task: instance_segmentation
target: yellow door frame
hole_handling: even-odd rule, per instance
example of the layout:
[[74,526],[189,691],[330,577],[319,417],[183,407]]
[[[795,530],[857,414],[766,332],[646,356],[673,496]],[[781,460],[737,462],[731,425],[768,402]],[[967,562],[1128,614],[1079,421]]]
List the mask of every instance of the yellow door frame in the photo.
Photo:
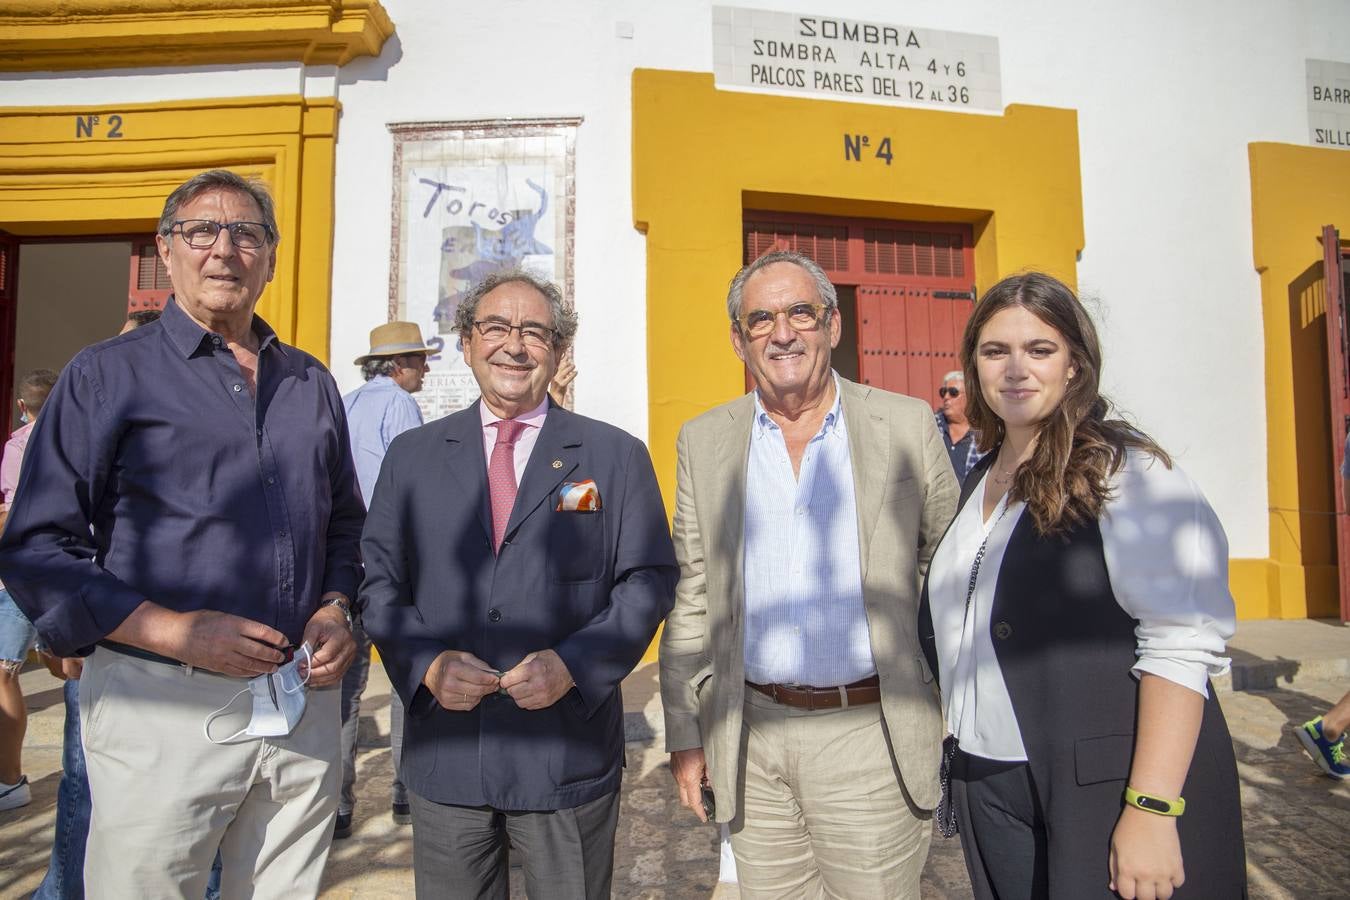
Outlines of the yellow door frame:
[[1033,266],[1076,284],[1076,257],[1084,242],[1076,112],[1068,110],[1016,105],[995,116],[806,99],[717,90],[710,74],[638,69],[633,76],[633,181],[635,225],[647,235],[647,328],[649,399],[649,443],[668,508],[673,508],[676,438],[682,422],[743,392],[743,367],[731,351],[725,301],[728,282],[742,264],[742,212],[751,208],[841,216],[971,223],[975,234],[976,288],[985,289],[1005,274]]
[[378,56],[385,41],[394,34],[394,26],[378,0],[115,0],[0,0],[0,71],[32,72],[222,64],[236,65],[284,61],[302,62],[308,65],[342,65],[360,56]]
[[57,236],[141,231],[152,234],[167,195],[186,178],[206,168],[226,168],[263,180],[274,193],[281,236],[275,277],[259,304],[259,312],[283,338],[322,358],[327,355],[333,223],[333,184],[338,104],[334,98],[306,98],[295,95],[87,107],[0,108],[0,228],[13,234]]
[[[674,508],[675,441],[682,422],[743,392],[743,368],[731,351],[724,301],[728,281],[742,264],[742,211],[751,208],[845,216],[970,222],[975,228],[977,289],[1026,267],[1043,270],[1076,284],[1076,255],[1084,243],[1076,112],[1014,104],[995,116],[718,91],[709,74],[638,70],[633,75],[633,180],[635,225],[647,235],[647,338],[649,365],[649,443],[668,508]],[[1265,304],[1271,529],[1271,558],[1230,560],[1229,579],[1240,618],[1293,617],[1331,613],[1323,595],[1335,586],[1335,567],[1303,559],[1303,521],[1280,510],[1299,507],[1297,473],[1300,463],[1291,408],[1289,286],[1320,252],[1315,239],[1323,223],[1350,223],[1350,153],[1271,145],[1252,145],[1254,247]],[[856,157],[846,152],[845,138],[868,137],[867,150]],[[880,159],[883,137],[891,160]]]
[[1341,150],[1273,143],[1252,143],[1248,149],[1251,181],[1254,265],[1260,276],[1265,341],[1267,457],[1270,557],[1266,560],[1235,560],[1234,567],[1243,577],[1233,579],[1240,615],[1285,618],[1339,615],[1337,571],[1334,544],[1334,524],[1328,516],[1335,508],[1333,493],[1340,485],[1330,463],[1332,438],[1326,402],[1326,370],[1308,357],[1324,352],[1321,227],[1332,223],[1350,238],[1350,153]]
[[[336,98],[282,95],[69,107],[57,106],[0,108],[0,229],[19,235],[75,235],[153,230],[166,196],[180,183],[203,169],[222,167],[264,180],[275,195],[281,236],[275,278],[260,301],[259,311],[284,339],[326,360],[329,345],[335,161],[339,106]],[[377,0],[55,0],[0,0],[0,71],[24,72],[288,62],[337,67],[359,56],[379,54],[395,27]]]

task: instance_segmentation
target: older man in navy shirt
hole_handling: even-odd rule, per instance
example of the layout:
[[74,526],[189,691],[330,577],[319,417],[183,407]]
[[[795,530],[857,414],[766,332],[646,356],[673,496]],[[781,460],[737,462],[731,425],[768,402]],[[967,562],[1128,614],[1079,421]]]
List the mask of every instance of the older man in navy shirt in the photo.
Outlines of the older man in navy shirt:
[[355,653],[349,610],[361,576],[358,545],[363,516],[340,395],[330,375],[315,358],[283,343],[253,309],[273,273],[278,233],[271,200],[263,186],[220,170],[196,175],[169,195],[157,231],[158,248],[175,289],[160,321],[84,350],[66,367],[30,440],[20,492],[0,544],[0,575],[55,654],[88,656],[80,686],[80,707],[93,809],[85,869],[88,896],[202,896],[217,847],[223,860],[222,888],[262,896],[316,896],[326,858],[338,791],[338,683]]

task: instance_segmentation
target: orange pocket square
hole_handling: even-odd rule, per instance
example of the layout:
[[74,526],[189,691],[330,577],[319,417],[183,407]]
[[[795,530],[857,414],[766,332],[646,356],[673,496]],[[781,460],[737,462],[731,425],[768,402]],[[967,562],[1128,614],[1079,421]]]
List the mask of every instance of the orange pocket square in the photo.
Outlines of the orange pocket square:
[[601,510],[602,506],[600,494],[597,486],[593,480],[589,479],[577,482],[565,482],[562,487],[556,511],[596,512]]

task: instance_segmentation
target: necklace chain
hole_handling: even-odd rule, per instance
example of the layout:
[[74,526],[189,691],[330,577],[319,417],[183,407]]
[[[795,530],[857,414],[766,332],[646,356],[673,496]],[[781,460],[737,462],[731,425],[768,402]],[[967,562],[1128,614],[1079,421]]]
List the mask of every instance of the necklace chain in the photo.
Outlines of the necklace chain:
[[995,460],[993,478],[996,482],[1002,484],[1010,482],[1021,464],[1015,464],[1012,470],[1007,470],[1002,468],[1001,461],[1002,447],[998,456]]

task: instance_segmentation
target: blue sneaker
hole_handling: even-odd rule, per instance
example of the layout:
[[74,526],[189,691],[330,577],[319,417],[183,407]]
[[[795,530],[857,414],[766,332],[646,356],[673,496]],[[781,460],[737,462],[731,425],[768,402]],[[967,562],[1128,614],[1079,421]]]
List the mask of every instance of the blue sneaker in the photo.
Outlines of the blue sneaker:
[[1350,777],[1350,759],[1347,759],[1344,734],[1334,742],[1325,737],[1322,730],[1322,717],[1320,716],[1297,728],[1295,732],[1311,759],[1330,777],[1341,779]]

